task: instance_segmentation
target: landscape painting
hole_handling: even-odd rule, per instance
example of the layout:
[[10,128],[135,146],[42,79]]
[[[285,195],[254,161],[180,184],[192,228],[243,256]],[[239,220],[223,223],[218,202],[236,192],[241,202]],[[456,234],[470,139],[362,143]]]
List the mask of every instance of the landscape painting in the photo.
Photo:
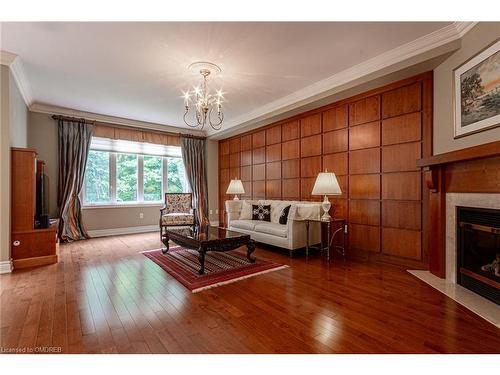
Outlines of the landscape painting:
[[455,71],[455,137],[459,137],[500,125],[500,40],[479,54]]

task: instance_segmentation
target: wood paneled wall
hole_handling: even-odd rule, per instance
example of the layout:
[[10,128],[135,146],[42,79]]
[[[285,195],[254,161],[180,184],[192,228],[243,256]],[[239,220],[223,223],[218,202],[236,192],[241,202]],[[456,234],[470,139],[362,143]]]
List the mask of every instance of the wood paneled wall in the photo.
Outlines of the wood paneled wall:
[[322,200],[310,194],[318,172],[326,169],[335,172],[343,193],[340,197],[329,197],[336,210],[335,216],[348,218],[350,249],[378,254],[383,257],[427,263],[427,255],[423,252],[422,231],[427,227],[422,213],[426,211],[427,201],[421,171],[416,165],[416,160],[431,155],[432,135],[432,72],[391,84],[371,91],[219,142],[220,221],[224,222],[224,201],[232,198],[225,194],[229,181],[235,178],[241,179],[246,192],[244,198],[263,199]]

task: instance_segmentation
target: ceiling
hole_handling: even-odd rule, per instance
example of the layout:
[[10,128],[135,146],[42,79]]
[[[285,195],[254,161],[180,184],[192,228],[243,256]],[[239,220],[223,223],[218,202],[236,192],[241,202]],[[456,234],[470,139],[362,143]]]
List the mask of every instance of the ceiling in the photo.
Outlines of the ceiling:
[[41,23],[2,23],[1,49],[16,54],[21,58],[26,78],[31,88],[33,101],[88,112],[185,128],[181,92],[199,83],[199,76],[188,71],[187,66],[195,61],[210,61],[222,67],[222,73],[212,80],[213,87],[224,89],[226,100],[224,104],[225,122],[230,126],[238,126],[238,119],[248,119],[261,108],[336,74],[450,25],[450,22],[353,22],[305,23],[283,22],[238,23],[110,22]]

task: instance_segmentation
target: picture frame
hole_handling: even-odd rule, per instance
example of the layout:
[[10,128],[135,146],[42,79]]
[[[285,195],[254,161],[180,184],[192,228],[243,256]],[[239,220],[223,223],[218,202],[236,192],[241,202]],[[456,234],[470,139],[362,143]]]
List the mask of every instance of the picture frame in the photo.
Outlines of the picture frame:
[[475,133],[500,126],[500,39],[499,39],[467,61],[453,71],[454,79],[453,85],[454,89],[454,138],[460,138]]

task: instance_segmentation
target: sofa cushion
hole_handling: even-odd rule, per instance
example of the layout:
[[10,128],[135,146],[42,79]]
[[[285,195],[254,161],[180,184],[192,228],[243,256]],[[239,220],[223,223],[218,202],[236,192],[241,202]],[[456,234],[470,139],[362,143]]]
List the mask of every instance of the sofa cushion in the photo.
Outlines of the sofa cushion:
[[235,220],[231,221],[230,226],[234,228],[238,228],[253,231],[255,227],[255,226],[257,223],[261,223],[261,221],[245,220],[243,220],[239,219],[241,220]]
[[275,223],[270,222],[268,223],[259,223],[255,225],[254,231],[262,233],[270,234],[276,236],[286,238],[288,234],[288,229],[286,225],[283,225]]
[[251,203],[247,201],[243,201],[240,215],[240,219],[243,220],[251,220],[252,218],[252,203]]
[[289,205],[282,209],[279,219],[279,224],[284,225],[286,225],[288,221],[289,212],[291,207],[291,205]]
[[252,220],[257,220],[270,222],[271,210],[271,205],[264,205],[259,204],[255,205],[252,205]]

